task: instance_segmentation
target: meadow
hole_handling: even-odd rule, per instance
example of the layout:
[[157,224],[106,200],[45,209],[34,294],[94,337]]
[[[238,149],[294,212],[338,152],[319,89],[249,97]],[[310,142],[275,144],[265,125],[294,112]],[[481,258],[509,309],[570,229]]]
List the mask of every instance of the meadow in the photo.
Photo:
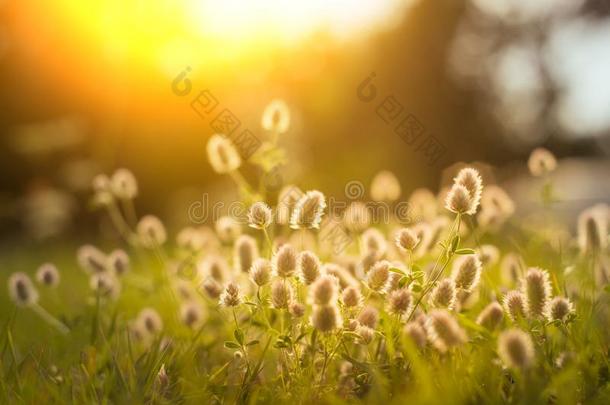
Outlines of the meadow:
[[[243,156],[238,140],[218,134],[209,139],[201,154],[229,187],[237,187],[246,216],[220,216],[208,224],[175,230],[165,228],[162,218],[137,214],[133,204],[139,193],[137,180],[127,168],[96,176],[92,183],[91,200],[97,215],[109,218],[115,227],[116,239],[57,242],[40,251],[23,247],[2,252],[2,281],[7,286],[0,295],[0,388],[2,403],[190,404],[195,403],[543,403],[547,404],[610,403],[608,356],[610,337],[608,245],[609,206],[597,203],[581,213],[575,233],[552,233],[554,192],[550,175],[560,162],[547,150],[535,149],[527,162],[531,175],[545,180],[538,199],[549,228],[525,226],[510,195],[496,184],[487,184],[475,166],[458,168],[451,183],[436,192],[421,188],[406,194],[392,172],[380,171],[361,200],[351,201],[340,212],[329,205],[323,190],[302,190],[297,183],[270,190],[263,179],[286,161],[281,139],[289,125],[289,113],[280,101],[265,110],[262,124],[270,136],[252,156]],[[260,184],[253,184],[239,172],[246,160],[260,168]],[[373,202],[389,208],[390,215],[382,219],[371,212]],[[408,219],[392,210],[401,202],[408,202]]]

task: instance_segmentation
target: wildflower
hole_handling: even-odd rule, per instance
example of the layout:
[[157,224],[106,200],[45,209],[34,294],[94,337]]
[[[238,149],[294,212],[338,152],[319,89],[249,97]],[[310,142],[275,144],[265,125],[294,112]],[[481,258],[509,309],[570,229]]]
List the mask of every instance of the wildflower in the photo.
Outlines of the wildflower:
[[167,234],[164,226],[160,219],[151,215],[147,215],[142,218],[137,225],[137,233],[140,241],[143,246],[150,249],[157,248],[164,244],[167,239]]
[[486,306],[483,310],[479,315],[476,322],[481,325],[491,330],[495,329],[502,321],[503,317],[503,310],[501,305],[496,302],[493,302]]
[[476,207],[474,207],[473,200],[468,190],[463,186],[458,184],[454,184],[447,195],[445,205],[446,209],[452,212],[459,214],[465,214],[472,215],[476,211]]
[[217,255],[213,254],[208,256],[201,262],[197,266],[197,271],[201,278],[205,278],[210,277],[219,283],[223,283],[229,276],[229,267],[224,257]]
[[334,276],[328,275],[322,275],[312,284],[309,290],[309,300],[312,305],[330,305],[336,303],[338,292],[338,281]]
[[162,391],[163,391],[169,386],[170,380],[165,368],[165,364],[163,363],[160,368],[156,376],[155,381],[155,385]]
[[410,216],[413,220],[413,222],[429,221],[437,216],[437,200],[434,194],[428,188],[418,188],[413,191],[409,197],[408,201],[408,205],[411,209],[410,212]]
[[478,253],[482,266],[490,267],[494,265],[498,262],[499,258],[499,252],[498,248],[494,246],[489,244],[484,244],[486,245],[481,245]]
[[176,242],[179,247],[195,252],[201,250],[204,246],[206,241],[203,234],[196,229],[192,227],[186,227],[181,229],[176,238]]
[[401,315],[407,313],[411,308],[413,304],[413,298],[411,292],[406,288],[401,288],[391,292],[388,298],[389,306],[389,312],[395,314]]
[[456,320],[445,310],[433,310],[429,315],[426,322],[427,331],[428,335],[436,348],[440,351],[443,352],[452,347],[457,346],[463,343],[467,340],[467,336]]
[[343,321],[339,312],[338,308],[334,305],[327,305],[323,306],[314,306],[310,321],[312,325],[316,329],[321,332],[329,332],[340,327]]
[[280,279],[276,279],[271,286],[271,302],[273,307],[277,309],[287,309],[289,304],[292,300],[294,293],[292,287],[289,283],[284,280]]
[[557,163],[555,156],[551,152],[544,148],[535,148],[531,153],[528,162],[528,167],[532,175],[538,177],[548,174],[556,169]]
[[140,322],[142,326],[149,334],[154,335],[161,332],[163,328],[163,323],[157,311],[151,308],[145,308],[140,311],[136,322]]
[[250,208],[248,215],[249,226],[256,229],[266,229],[271,224],[272,220],[272,212],[268,205],[263,202],[255,202]]
[[445,308],[451,311],[454,307],[456,298],[456,293],[455,284],[453,280],[449,278],[445,278],[438,283],[432,291],[430,298],[430,302],[434,307],[441,308]]
[[138,193],[138,187],[136,179],[132,172],[127,169],[117,169],[113,175],[110,181],[110,187],[114,195],[119,199],[126,200],[130,200],[136,197]]
[[518,329],[511,329],[502,333],[498,339],[498,353],[501,359],[507,367],[521,369],[527,368],[533,362],[534,356],[534,350],[532,341],[529,335]]
[[55,265],[49,263],[45,263],[38,268],[36,275],[36,280],[41,284],[50,287],[56,287],[59,283],[60,279],[60,275]]
[[481,206],[482,210],[493,210],[503,217],[504,219],[512,216],[515,210],[515,205],[512,199],[508,195],[504,189],[497,185],[486,185],[482,193],[481,200]]
[[[177,279],[173,284],[174,289],[180,298],[187,301],[194,300],[195,294],[192,285],[187,281],[183,279]],[[214,279],[209,278],[210,281]]]
[[255,259],[259,257],[258,248],[255,239],[248,235],[242,235],[235,241],[234,248],[234,261],[236,269],[241,272],[247,273],[252,265]]
[[8,284],[9,295],[16,304],[20,306],[28,306],[36,304],[39,298],[38,293],[31,280],[27,274],[20,272],[16,272],[9,277]]
[[370,213],[365,203],[359,202],[352,202],[345,211],[343,215],[343,222],[346,228],[351,232],[358,233],[366,229],[370,222]]
[[261,258],[257,258],[252,265],[249,272],[251,280],[258,286],[261,287],[269,283],[271,276],[271,270],[272,272],[271,263],[267,259]]
[[404,252],[412,252],[418,244],[419,244],[420,240],[418,236],[414,230],[409,228],[403,228],[398,231],[396,236],[396,240],[395,242],[397,247]]
[[401,187],[399,182],[395,175],[392,172],[384,170],[376,174],[371,183],[370,192],[371,197],[374,201],[383,202],[392,202],[399,199],[401,192]]
[[471,255],[465,255],[461,256],[455,261],[452,273],[452,277],[455,283],[456,288],[471,291],[476,287],[480,279],[481,265],[478,255],[473,254]]
[[363,299],[361,292],[359,287],[355,286],[350,286],[343,290],[341,298],[343,303],[346,307],[357,307],[362,303]]
[[121,249],[116,249],[109,254],[107,258],[107,262],[108,270],[114,273],[115,275],[120,276],[126,273],[129,269],[130,265],[130,261],[129,257],[125,251]]
[[405,325],[403,330],[406,336],[411,339],[416,346],[420,349],[424,348],[426,344],[426,338],[427,338],[425,330],[419,322],[410,322]]
[[242,300],[239,286],[234,282],[230,282],[225,288],[219,299],[220,304],[226,307],[234,307],[240,305]]
[[391,263],[385,260],[376,263],[370,270],[367,275],[367,284],[373,291],[380,292],[385,288],[389,278]]
[[605,204],[598,204],[583,211],[578,218],[578,242],[582,255],[586,254],[590,252],[595,252],[604,251],[608,245],[608,237],[609,207]]
[[470,208],[468,214],[473,215],[476,211],[480,203],[481,197],[483,190],[482,180],[480,174],[476,169],[467,167],[462,169],[454,179],[454,184],[460,185],[466,188],[470,197]]
[[337,280],[341,289],[344,289],[350,286],[358,286],[359,282],[343,267],[334,263],[328,263],[324,265],[324,269],[323,273],[336,277]]
[[200,305],[193,301],[189,301],[181,305],[180,312],[180,318],[183,323],[187,326],[194,329],[200,325],[203,321],[203,311]]
[[297,264],[298,274],[300,279],[303,284],[308,285],[312,284],[320,275],[321,264],[316,254],[310,251],[302,251],[297,257]]
[[304,194],[297,186],[291,185],[287,185],[282,188],[279,193],[278,198],[278,202],[276,210],[276,220],[278,224],[285,225],[290,222],[291,213],[299,200]]
[[102,297],[108,297],[113,299],[117,298],[120,292],[120,283],[113,274],[106,272],[101,273],[96,273],[91,275],[90,280],[90,288]]
[[294,273],[296,269],[297,265],[297,254],[295,250],[292,246],[288,244],[283,244],[273,256],[272,261],[273,271],[275,275],[282,278],[286,278],[291,277]]
[[295,318],[302,318],[305,313],[305,309],[306,309],[304,305],[296,301],[292,301],[288,306],[288,310],[291,315]]
[[549,280],[549,275],[547,271],[537,268],[530,268],[526,274],[523,284],[523,293],[526,299],[526,307],[528,315],[532,318],[541,318],[544,316],[551,294],[551,286]]
[[521,317],[524,317],[526,313],[526,308],[525,299],[523,295],[520,291],[513,290],[506,293],[503,300],[503,304],[506,311],[510,318],[515,321]]
[[206,293],[210,298],[215,299],[219,298],[219,297],[223,290],[222,285],[218,282],[212,278],[208,278],[202,283],[202,287]]
[[553,320],[558,320],[563,321],[569,314],[573,312],[573,307],[571,302],[567,298],[561,297],[555,297],[550,303],[548,307],[548,311],[547,318],[552,321]]
[[[384,289],[386,293],[390,293],[398,289],[399,287],[400,280],[402,277],[402,275],[398,273],[394,272],[390,272],[388,278],[388,280]],[[406,271],[402,265],[400,264],[396,264],[393,266],[398,267],[403,267],[403,271]]]
[[266,107],[262,116],[261,126],[266,130],[278,134],[282,134],[287,131],[290,123],[290,112],[285,102],[279,99],[275,99]]
[[229,216],[222,216],[216,221],[215,228],[217,234],[220,240],[225,243],[230,243],[236,240],[241,233],[241,227],[239,223],[233,218]]
[[220,174],[225,174],[237,170],[241,165],[241,159],[237,150],[232,142],[223,135],[215,134],[209,140],[207,144],[207,150],[208,158],[213,169]]
[[378,229],[374,228],[369,228],[361,235],[362,251],[365,255],[372,254],[377,258],[380,258],[384,256],[387,250],[387,244],[385,239],[382,233]]
[[364,325],[361,325],[356,328],[356,332],[360,337],[360,343],[367,345],[371,343],[374,338],[375,334],[375,333],[374,329]]
[[358,320],[359,324],[367,326],[370,328],[375,329],[376,326],[379,319],[379,315],[378,310],[371,306],[367,306],[362,310],[358,316],[357,320]]
[[326,203],[324,195],[315,189],[314,191],[309,191],[300,198],[295,205],[290,220],[291,228],[296,229],[311,228],[318,229],[321,221],[322,216],[326,207]]
[[91,245],[83,245],[78,249],[77,254],[77,260],[80,267],[84,270],[90,273],[102,272],[106,271],[107,267],[107,259],[104,253],[95,247]]
[[501,277],[503,282],[509,285],[515,284],[518,280],[520,276],[520,264],[521,260],[519,256],[515,253],[508,253],[503,258],[500,266],[501,272]]

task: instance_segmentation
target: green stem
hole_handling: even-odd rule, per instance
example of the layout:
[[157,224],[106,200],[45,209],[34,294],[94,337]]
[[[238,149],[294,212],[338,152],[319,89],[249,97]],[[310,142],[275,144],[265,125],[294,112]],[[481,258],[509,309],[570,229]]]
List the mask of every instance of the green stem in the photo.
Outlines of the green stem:
[[34,312],[38,315],[45,321],[58,330],[61,334],[67,335],[70,331],[68,327],[60,321],[47,312],[46,310],[36,303],[30,306]]

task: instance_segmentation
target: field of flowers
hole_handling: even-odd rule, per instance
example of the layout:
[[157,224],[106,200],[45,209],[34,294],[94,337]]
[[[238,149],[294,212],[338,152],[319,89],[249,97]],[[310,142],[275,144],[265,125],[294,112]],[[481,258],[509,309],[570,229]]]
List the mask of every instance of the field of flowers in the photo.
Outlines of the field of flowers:
[[[285,157],[281,138],[288,127],[289,113],[280,101],[267,109],[262,122],[270,136],[252,156],[243,156],[238,140],[218,134],[207,140],[207,159],[216,173],[227,178],[226,187],[238,187],[248,217],[220,216],[207,226],[190,226],[171,233],[160,217],[136,214],[137,180],[128,169],[98,175],[92,183],[92,205],[111,220],[122,243],[98,248],[98,240],[81,241],[81,246],[55,244],[45,252],[5,252],[6,286],[0,313],[0,395],[2,403],[333,403],[543,403],[547,404],[610,403],[609,343],[610,333],[608,246],[609,206],[597,203],[581,213],[575,235],[554,234],[524,226],[510,195],[496,184],[487,184],[476,167],[467,165],[455,171],[452,184],[436,193],[422,187],[405,196],[395,175],[381,170],[365,195],[338,211],[329,205],[323,190],[302,190],[297,184],[269,190],[265,179]],[[548,150],[535,149],[526,163],[532,176],[547,179],[559,163]],[[554,187],[548,179],[540,193],[540,204],[552,222]],[[262,168],[261,185],[254,185],[239,172],[246,159]],[[408,202],[408,219],[392,209],[402,202]],[[374,215],[379,206],[387,208],[387,216]]]

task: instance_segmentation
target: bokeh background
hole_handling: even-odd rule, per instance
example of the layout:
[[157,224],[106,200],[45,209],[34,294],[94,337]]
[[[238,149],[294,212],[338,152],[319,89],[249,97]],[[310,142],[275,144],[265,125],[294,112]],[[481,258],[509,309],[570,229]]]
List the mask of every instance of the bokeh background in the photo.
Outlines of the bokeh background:
[[[188,224],[188,205],[207,192],[212,199],[231,199],[229,180],[213,173],[205,155],[205,144],[213,132],[209,119],[198,116],[190,105],[197,92],[206,89],[258,137],[264,137],[259,118],[271,99],[283,98],[291,109],[291,129],[281,138],[290,162],[280,171],[285,181],[340,196],[346,183],[355,180],[368,185],[378,170],[391,169],[400,178],[405,198],[414,188],[424,186],[436,191],[451,174],[447,169],[461,162],[485,162],[487,182],[499,182],[511,192],[521,211],[534,211],[531,181],[524,163],[533,147],[545,146],[561,159],[554,180],[562,200],[558,208],[570,225],[576,212],[598,201],[610,201],[610,2],[606,0],[365,0],[361,1],[203,0],[57,0],[45,2],[30,0],[0,0],[0,66],[2,85],[0,100],[0,242],[5,249],[18,243],[33,247],[67,239],[78,242],[98,232],[98,218],[89,211],[89,184],[93,175],[123,167],[133,170],[140,183],[139,213],[152,213],[166,219],[171,228]],[[401,139],[376,111],[379,101],[392,95],[446,151],[435,163]],[[358,96],[357,87],[372,73],[378,94],[376,102],[365,103]],[[193,92],[181,97],[172,90],[172,83],[186,68]],[[247,167],[244,175],[250,179],[258,174]]]

